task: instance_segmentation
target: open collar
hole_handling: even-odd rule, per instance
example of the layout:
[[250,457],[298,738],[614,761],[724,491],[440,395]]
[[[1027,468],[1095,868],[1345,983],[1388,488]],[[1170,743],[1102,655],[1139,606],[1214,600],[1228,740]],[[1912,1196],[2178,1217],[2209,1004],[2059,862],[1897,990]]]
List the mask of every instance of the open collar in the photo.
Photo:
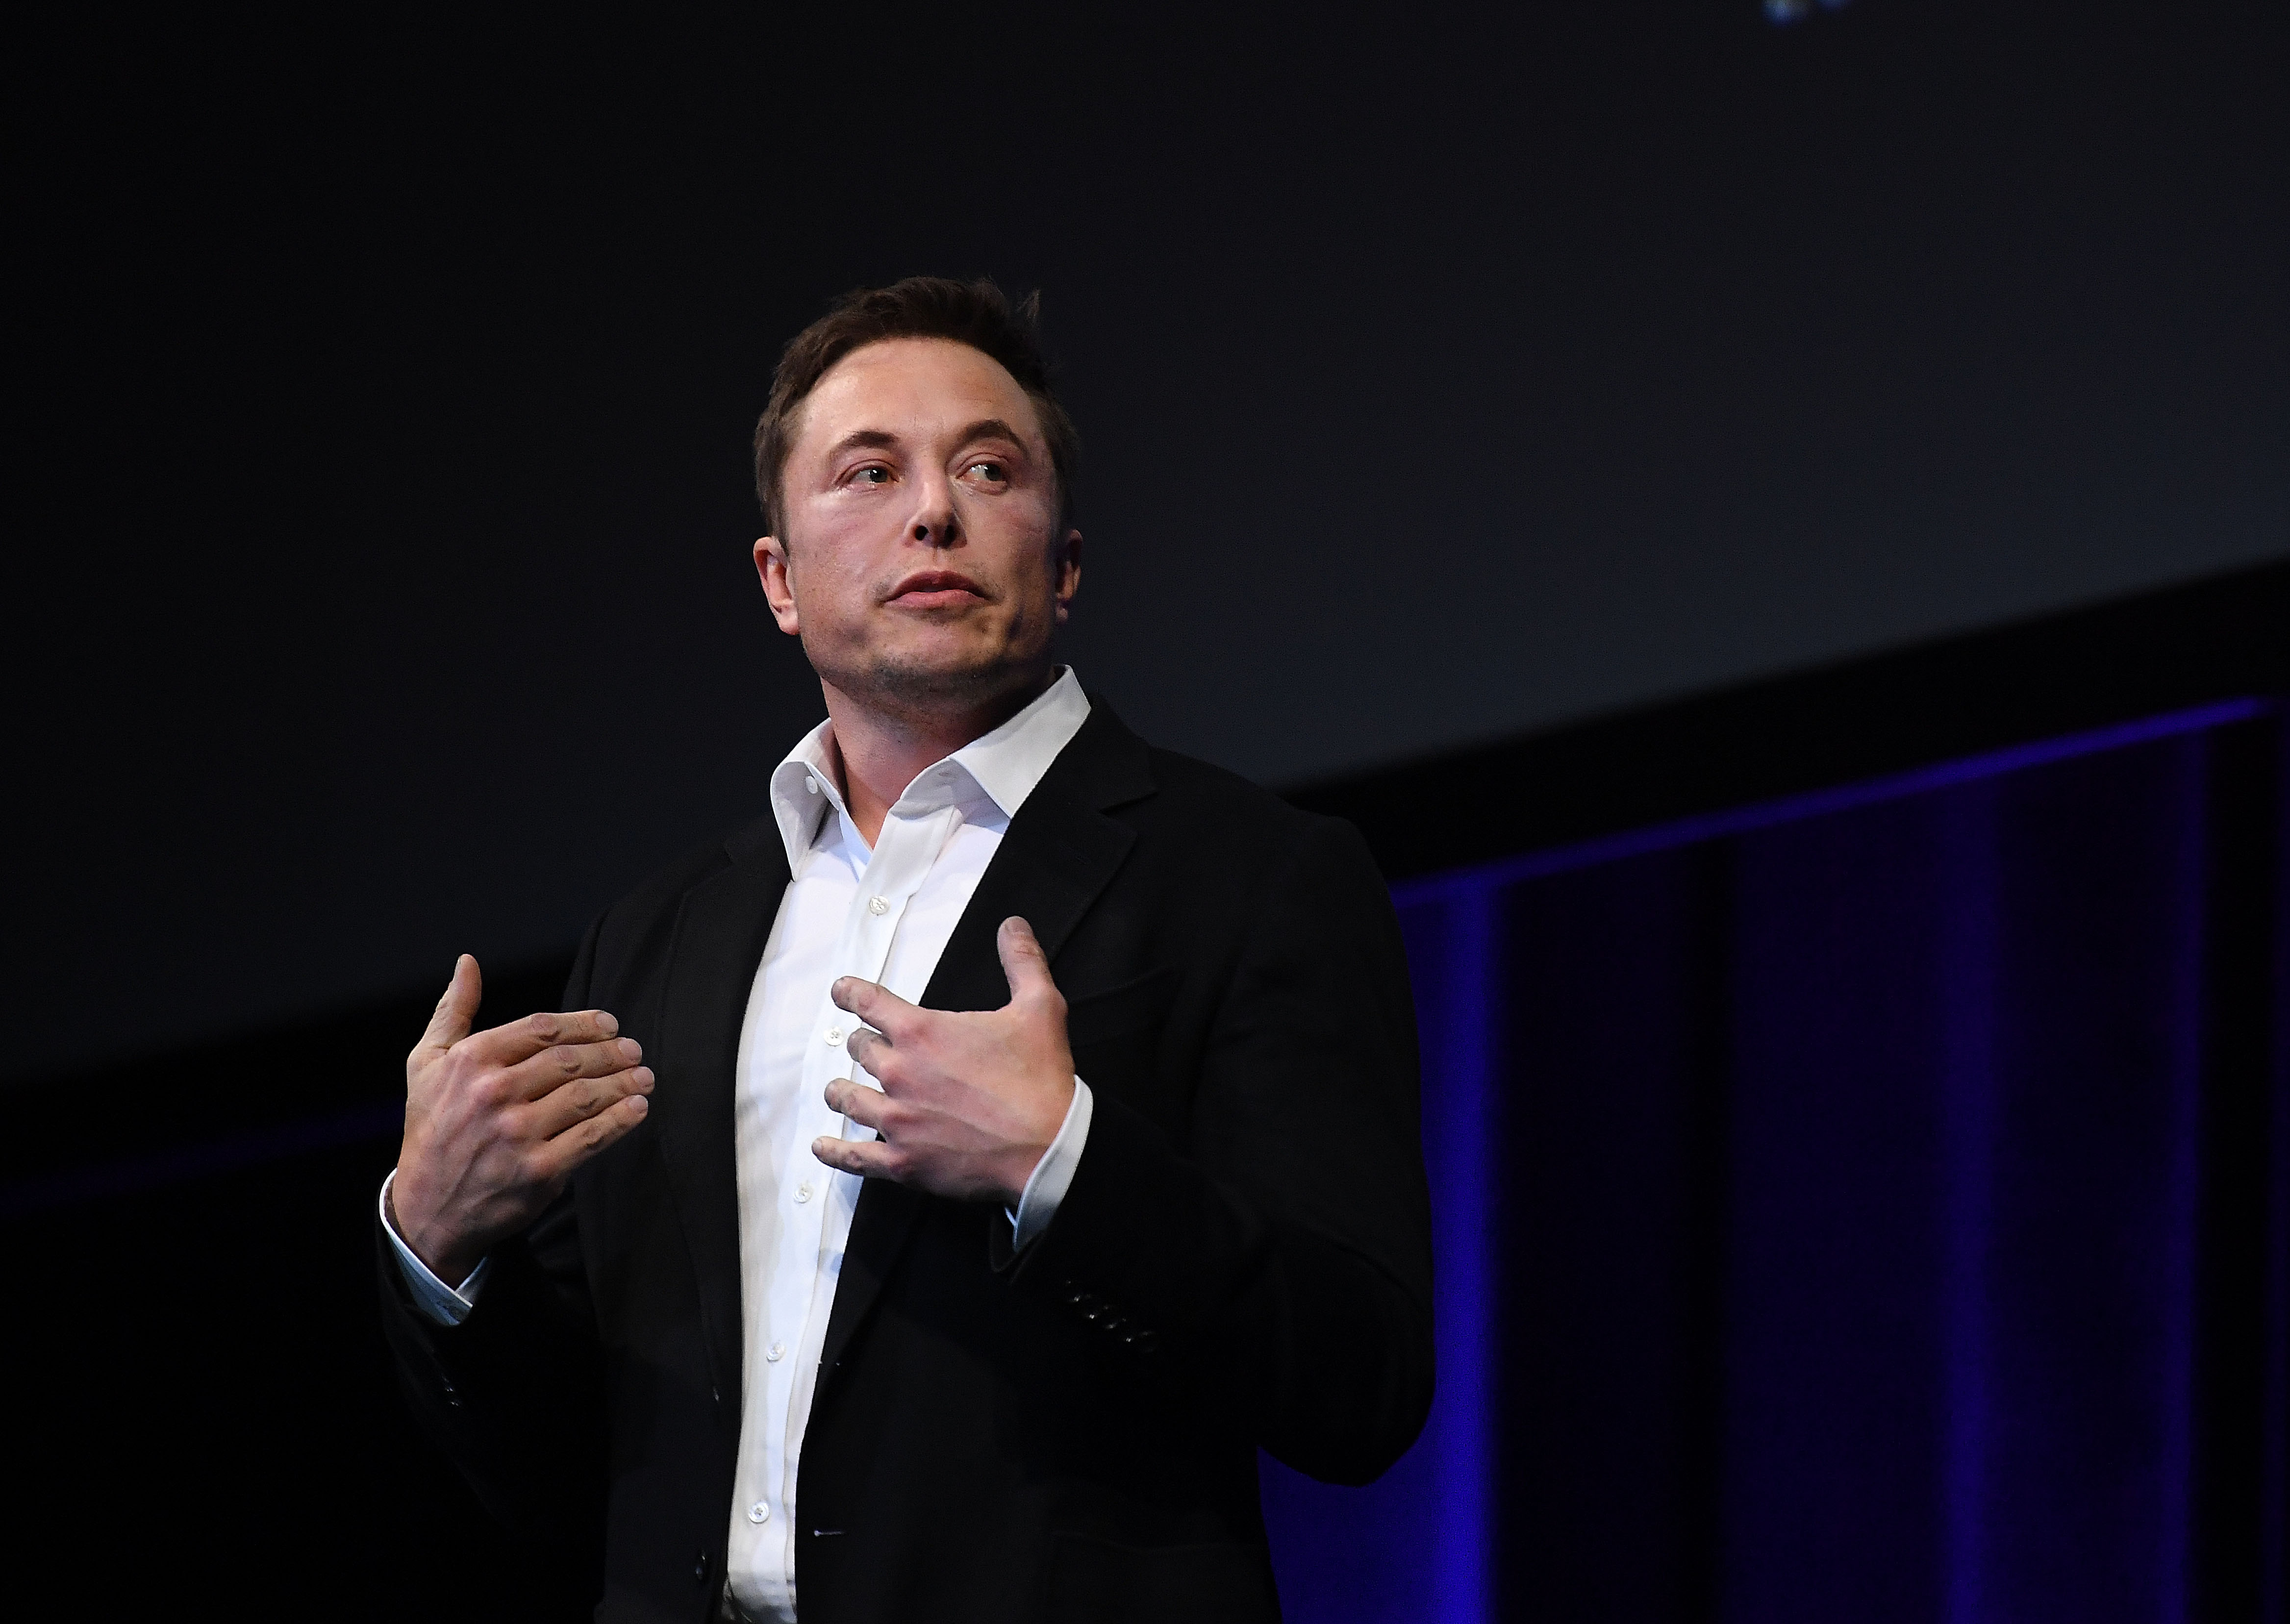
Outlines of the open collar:
[[[1091,715],[1091,705],[1070,667],[1062,668],[1050,687],[1006,721],[918,773],[891,811],[893,816],[918,816],[981,796],[1007,820],[1014,817]],[[800,870],[803,855],[818,841],[821,822],[830,816],[850,821],[830,722],[822,722],[804,737],[773,772],[770,793],[772,809],[790,870]]]

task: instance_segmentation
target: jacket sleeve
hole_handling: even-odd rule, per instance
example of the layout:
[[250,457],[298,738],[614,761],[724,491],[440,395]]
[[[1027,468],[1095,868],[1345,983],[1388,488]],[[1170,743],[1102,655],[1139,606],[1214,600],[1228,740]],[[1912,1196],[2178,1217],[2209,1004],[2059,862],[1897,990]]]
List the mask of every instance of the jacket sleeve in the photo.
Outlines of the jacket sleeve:
[[1429,1411],[1433,1382],[1429,1211],[1421,1150],[1417,1046],[1406,962],[1389,894],[1355,830],[1333,820],[1314,820],[1267,887],[1211,1030],[1186,1141],[1181,1145],[1132,1107],[1101,1096],[1074,1180],[1046,1232],[1014,1261],[1013,1287],[1053,1293],[1140,1363],[1198,1387],[1206,1402],[1238,1406],[1256,1441],[1285,1463],[1326,1481],[1363,1484],[1380,1475],[1412,1444]]
[[[463,1324],[442,1327],[416,1306],[378,1217],[375,1235],[384,1329],[407,1401],[424,1432],[451,1458],[493,1517],[539,1546],[593,1565],[604,1514],[605,1420],[602,1358],[589,1297],[574,1205],[569,1189],[525,1233],[494,1250],[484,1289]],[[597,932],[591,929],[568,983],[565,1008],[586,1008]]]

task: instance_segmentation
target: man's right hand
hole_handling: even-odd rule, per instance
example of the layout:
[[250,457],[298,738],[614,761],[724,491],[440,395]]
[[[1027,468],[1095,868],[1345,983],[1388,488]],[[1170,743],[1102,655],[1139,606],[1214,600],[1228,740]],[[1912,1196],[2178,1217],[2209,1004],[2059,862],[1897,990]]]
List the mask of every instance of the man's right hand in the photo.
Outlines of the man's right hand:
[[526,1228],[561,1192],[574,1169],[637,1126],[645,1116],[653,1078],[635,1040],[617,1037],[617,1019],[602,1011],[535,1015],[472,1035],[482,986],[476,960],[463,954],[424,1036],[408,1056],[405,1131],[390,1199],[391,1217],[402,1239],[439,1279],[455,1285],[498,1244]]

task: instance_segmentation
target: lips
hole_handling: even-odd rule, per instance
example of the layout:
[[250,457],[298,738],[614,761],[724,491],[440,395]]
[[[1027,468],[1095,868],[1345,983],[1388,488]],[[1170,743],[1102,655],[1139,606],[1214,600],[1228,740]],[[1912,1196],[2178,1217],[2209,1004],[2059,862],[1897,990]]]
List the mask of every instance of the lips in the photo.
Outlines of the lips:
[[885,601],[888,605],[919,610],[956,608],[986,601],[988,596],[977,583],[957,572],[939,570],[917,572],[900,580]]

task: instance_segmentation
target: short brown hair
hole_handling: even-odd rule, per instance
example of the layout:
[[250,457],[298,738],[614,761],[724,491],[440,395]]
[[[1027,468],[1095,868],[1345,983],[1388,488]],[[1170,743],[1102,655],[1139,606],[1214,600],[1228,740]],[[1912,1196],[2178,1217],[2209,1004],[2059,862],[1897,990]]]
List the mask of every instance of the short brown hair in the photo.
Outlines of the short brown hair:
[[965,283],[941,277],[911,276],[881,288],[854,290],[835,301],[827,313],[789,341],[774,370],[772,390],[754,436],[756,488],[770,532],[785,541],[782,477],[798,408],[826,372],[848,354],[872,342],[900,338],[939,338],[967,345],[1002,364],[1036,406],[1057,482],[1061,535],[1070,521],[1079,460],[1078,432],[1052,388],[1051,371],[1039,338],[1039,292],[1031,293],[1013,307],[994,281],[982,277]]

